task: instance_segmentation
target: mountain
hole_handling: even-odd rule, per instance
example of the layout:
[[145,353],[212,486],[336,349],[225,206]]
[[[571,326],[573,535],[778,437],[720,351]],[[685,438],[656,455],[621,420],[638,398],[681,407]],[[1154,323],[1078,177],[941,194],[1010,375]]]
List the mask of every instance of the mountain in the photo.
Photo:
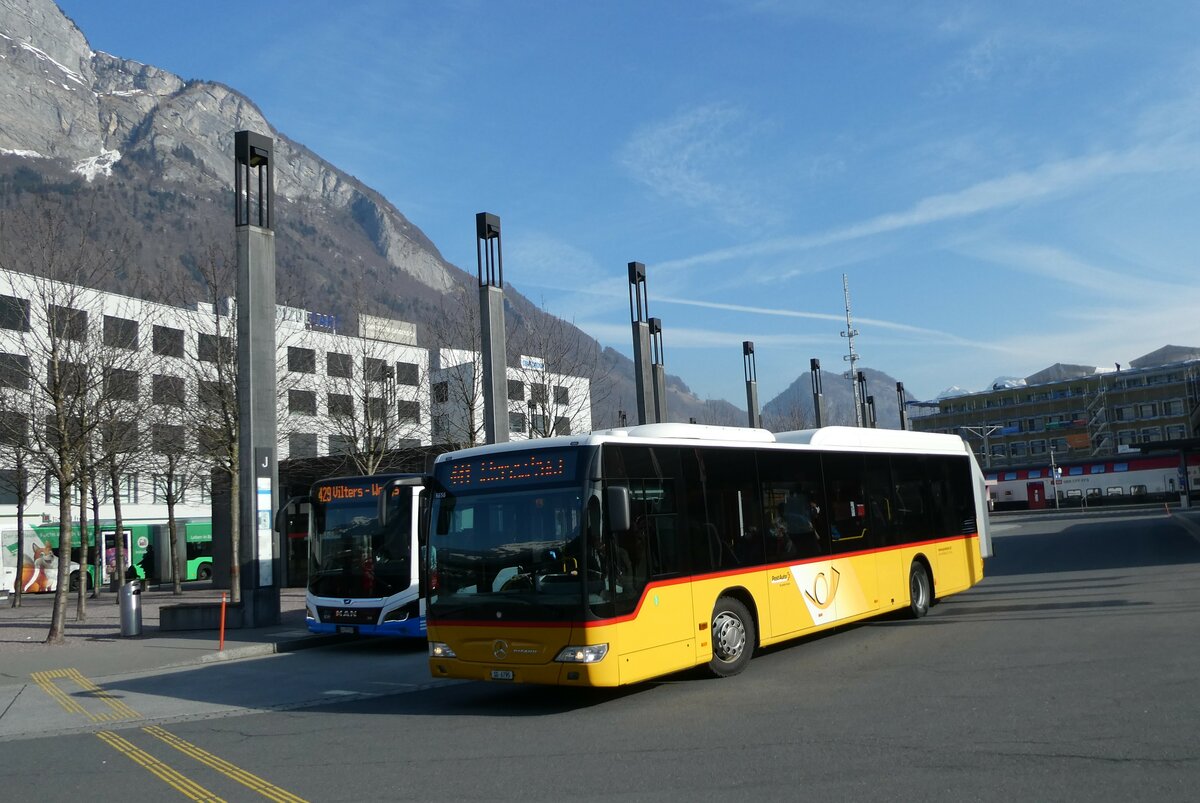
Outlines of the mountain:
[[[51,0],[0,0],[0,95],[5,101],[0,131],[0,203],[19,203],[31,197],[52,196],[72,209],[95,216],[116,241],[123,242],[122,262],[140,268],[115,271],[101,283],[101,289],[168,300],[167,289],[194,288],[191,299],[204,299],[201,271],[216,245],[233,249],[233,132],[250,130],[273,138],[277,282],[280,302],[354,320],[360,311],[417,322],[419,343],[429,346],[429,322],[436,319],[447,296],[458,291],[475,292],[476,277],[447,262],[429,238],[378,192],[275,129],[251,99],[219,83],[182,78],[155,67],[91,50],[85,35]],[[583,335],[577,340],[595,365],[593,419],[596,427],[614,425],[618,409],[630,410],[634,400],[633,361]],[[670,420],[737,418],[737,407],[698,399],[679,377],[668,376]],[[509,285],[505,308],[511,328],[538,325],[548,315]],[[16,250],[28,245],[8,239],[0,247]]]
[[[811,372],[805,372],[780,394],[762,406],[763,426],[774,431],[780,431],[809,428],[815,425]],[[849,378],[843,374],[826,371],[821,374],[823,425],[854,425],[856,420],[853,391]],[[867,395],[874,396],[877,427],[898,429],[900,425],[899,402],[895,379],[883,372],[860,368],[866,381]],[[905,390],[905,401],[914,401],[915,397]]]

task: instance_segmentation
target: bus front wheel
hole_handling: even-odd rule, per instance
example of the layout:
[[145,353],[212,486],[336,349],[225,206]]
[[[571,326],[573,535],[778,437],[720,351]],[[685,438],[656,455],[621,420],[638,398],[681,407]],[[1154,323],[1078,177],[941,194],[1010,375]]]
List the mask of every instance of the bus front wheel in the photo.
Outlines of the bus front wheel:
[[928,572],[923,563],[914,560],[910,568],[909,586],[910,590],[910,600],[909,613],[912,618],[919,619],[927,614],[931,603],[932,595],[932,585]]
[[745,605],[737,599],[730,597],[721,597],[717,602],[712,615],[711,633],[713,657],[708,664],[709,672],[718,677],[727,677],[741,673],[752,656],[756,639],[754,621]]

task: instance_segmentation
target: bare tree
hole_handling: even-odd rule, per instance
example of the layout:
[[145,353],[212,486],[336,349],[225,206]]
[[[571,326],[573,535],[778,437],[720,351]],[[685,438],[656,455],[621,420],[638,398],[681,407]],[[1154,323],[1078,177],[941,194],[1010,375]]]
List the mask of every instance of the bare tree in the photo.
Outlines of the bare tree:
[[432,440],[436,443],[450,443],[466,448],[484,443],[481,337],[478,299],[465,287],[459,287],[444,298],[439,313],[428,325],[428,340],[435,368],[431,373]]
[[[527,424],[530,438],[590,430],[592,426],[591,411],[595,400],[592,394],[609,387],[599,345],[579,329],[566,321],[541,309],[541,314],[523,316],[509,339],[510,375],[529,389],[529,395],[509,413],[528,414]],[[510,391],[510,404],[516,394]]]
[[[7,294],[2,298],[7,351],[26,357],[29,391],[25,395],[32,458],[46,473],[58,492],[59,520],[59,549],[56,593],[47,643],[64,642],[67,596],[70,585],[72,497],[87,463],[88,443],[103,421],[100,405],[104,397],[104,369],[96,360],[95,337],[89,337],[89,310],[97,307],[95,287],[112,275],[118,262],[119,249],[109,246],[96,224],[95,208],[81,211],[52,196],[39,196],[26,205],[16,201],[0,214],[0,243],[23,242],[21,250],[0,247],[0,265]],[[81,546],[86,550],[86,533],[80,532]]]

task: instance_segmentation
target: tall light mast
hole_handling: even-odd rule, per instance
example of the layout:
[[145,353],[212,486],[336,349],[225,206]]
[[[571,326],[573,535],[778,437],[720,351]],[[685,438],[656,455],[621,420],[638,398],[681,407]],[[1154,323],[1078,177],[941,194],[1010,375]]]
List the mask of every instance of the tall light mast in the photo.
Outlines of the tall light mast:
[[860,333],[853,327],[852,322],[850,298],[847,275],[843,274],[844,301],[847,327],[845,331],[841,332],[841,336],[847,339],[848,345],[848,353],[842,358],[850,364],[848,374],[851,384],[856,426],[860,427],[864,424],[860,400],[860,389],[858,385],[858,373],[856,369],[856,364],[861,357],[854,351],[854,337]]

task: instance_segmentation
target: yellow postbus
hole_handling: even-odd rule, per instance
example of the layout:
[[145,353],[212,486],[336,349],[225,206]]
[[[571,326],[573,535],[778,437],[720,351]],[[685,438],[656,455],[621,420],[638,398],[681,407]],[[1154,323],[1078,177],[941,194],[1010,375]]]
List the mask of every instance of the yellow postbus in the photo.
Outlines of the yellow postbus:
[[936,599],[973,587],[983,576],[983,559],[990,556],[984,476],[959,436],[839,427],[775,434],[764,430],[677,424],[655,424],[469,449],[439,456],[432,481],[434,498],[427,545],[427,609],[430,669],[434,677],[585,686],[619,686],[703,665],[720,677],[740,673],[756,649],[897,609],[922,617]]

